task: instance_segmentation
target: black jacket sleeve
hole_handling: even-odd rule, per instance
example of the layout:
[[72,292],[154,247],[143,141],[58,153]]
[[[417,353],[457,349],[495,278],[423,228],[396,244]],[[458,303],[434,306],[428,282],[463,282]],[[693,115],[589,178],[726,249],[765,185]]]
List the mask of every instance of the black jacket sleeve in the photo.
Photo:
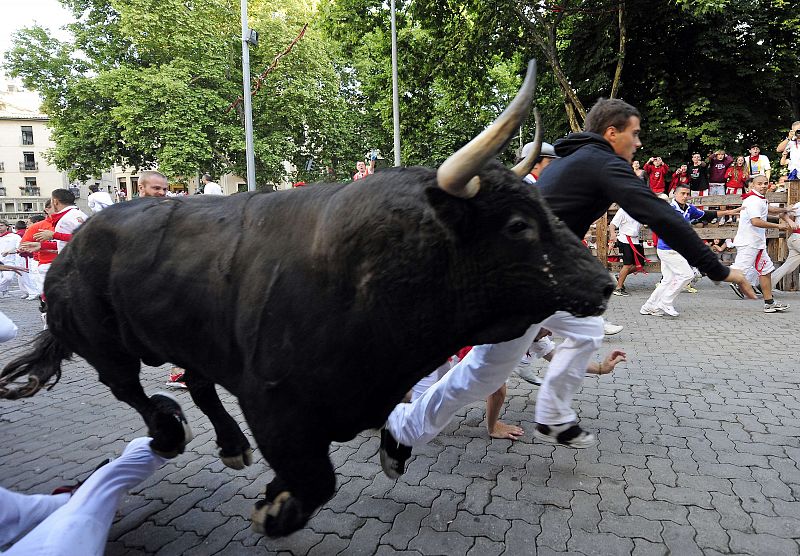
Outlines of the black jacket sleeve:
[[680,253],[692,265],[716,281],[724,280],[730,272],[728,268],[722,265],[716,254],[703,243],[689,224],[683,220],[669,204],[657,197],[637,179],[630,166],[621,158],[615,157],[606,163],[600,175],[602,180],[601,187],[608,198],[617,203],[636,220],[647,225],[672,248]]

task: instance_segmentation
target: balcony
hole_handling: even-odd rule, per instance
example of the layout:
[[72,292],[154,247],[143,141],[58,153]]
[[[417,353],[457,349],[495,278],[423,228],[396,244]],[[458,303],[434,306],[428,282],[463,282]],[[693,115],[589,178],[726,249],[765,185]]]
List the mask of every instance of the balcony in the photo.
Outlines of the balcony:
[[4,166],[4,162],[0,162],[0,172],[4,172],[5,170]]
[[38,162],[34,161],[24,161],[19,163],[19,168],[21,172],[36,172],[39,170],[39,166]]

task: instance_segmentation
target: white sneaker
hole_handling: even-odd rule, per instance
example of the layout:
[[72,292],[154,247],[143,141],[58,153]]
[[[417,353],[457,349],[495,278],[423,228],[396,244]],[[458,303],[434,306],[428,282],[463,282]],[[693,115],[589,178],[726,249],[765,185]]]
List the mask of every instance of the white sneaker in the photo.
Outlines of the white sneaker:
[[661,311],[665,314],[671,317],[678,317],[679,313],[675,310],[674,306],[660,305],[657,309]]
[[566,446],[579,449],[588,448],[597,444],[597,439],[595,435],[584,430],[575,422],[571,422],[557,425],[552,425],[536,424],[534,431],[534,437],[542,441]]
[[515,370],[518,376],[523,380],[531,384],[538,386],[542,385],[542,379],[538,375],[536,371],[528,366],[518,366]]
[[620,325],[616,325],[605,321],[603,326],[605,335],[613,335],[618,333],[622,331],[624,327]]
[[39,300],[40,298],[40,296],[36,294],[31,294],[26,297],[22,298],[24,299],[27,300]]
[[660,316],[664,316],[664,312],[660,309],[645,305],[640,308],[640,314],[645,315]]

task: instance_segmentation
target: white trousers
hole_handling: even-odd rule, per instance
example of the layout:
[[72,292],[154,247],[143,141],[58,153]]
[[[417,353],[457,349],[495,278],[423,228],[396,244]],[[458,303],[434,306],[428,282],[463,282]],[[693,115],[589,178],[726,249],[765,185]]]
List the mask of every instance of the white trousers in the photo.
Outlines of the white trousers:
[[447,361],[431,373],[422,379],[412,387],[411,396],[411,401],[414,401],[423,395],[426,391],[443,377],[455,364],[449,359]]
[[[18,331],[17,327],[11,319],[7,317],[4,313],[0,312],[0,343],[10,340],[16,337]],[[0,546],[2,546],[1,542]]]
[[41,294],[41,291],[37,291],[36,283],[34,277],[37,272],[38,262],[31,258],[18,257],[19,261],[18,265],[24,268],[27,259],[27,263],[28,273],[21,273],[17,278],[20,289],[23,293],[30,295],[34,294],[37,295]]
[[9,291],[10,287],[14,282],[17,275],[13,272],[9,271],[0,271],[0,292],[5,292]]
[[90,478],[70,496],[66,494],[57,496],[23,495],[0,489],[0,546],[24,534],[3,556],[46,556],[103,555],[108,535],[119,502],[128,490],[147,478],[167,460],[153,453],[149,446],[151,438],[143,437],[132,440],[125,449],[121,456],[92,474]]
[[787,238],[787,243],[789,250],[788,256],[785,262],[776,270],[772,274],[772,284],[774,285],[800,265],[800,234],[794,233]]
[[686,259],[676,251],[658,249],[657,254],[661,263],[662,280],[660,281],[659,285],[652,293],[644,306],[651,308],[657,308],[661,306],[673,307],[674,301],[684,286],[691,282],[694,277],[694,272]]
[[557,346],[537,398],[535,417],[537,423],[553,425],[574,421],[577,416],[571,406],[573,396],[582,383],[589,360],[601,344],[604,336],[602,317],[578,318],[561,310],[541,323],[533,324],[521,337],[507,342],[476,346],[440,380],[411,404],[398,404],[389,417],[386,426],[398,442],[412,447],[426,443],[436,436],[452,419],[461,408],[470,403],[483,400],[503,385],[528,349],[542,326],[557,334],[566,340]]
[[38,295],[42,295],[46,274],[50,267],[50,263],[47,264],[37,264],[36,271],[32,275],[32,279],[35,290],[37,290],[33,292]]

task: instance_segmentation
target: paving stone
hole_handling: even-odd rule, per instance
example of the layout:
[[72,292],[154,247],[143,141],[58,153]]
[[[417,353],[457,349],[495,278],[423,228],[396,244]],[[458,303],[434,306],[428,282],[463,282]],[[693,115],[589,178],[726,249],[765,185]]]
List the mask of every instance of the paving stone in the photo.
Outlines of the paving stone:
[[171,521],[170,524],[180,531],[191,531],[196,533],[202,537],[206,537],[215,529],[230,519],[222,514],[215,512],[205,512],[197,508],[193,508],[185,514],[178,517]]
[[466,511],[459,511],[456,515],[455,519],[449,524],[448,530],[459,532],[467,537],[477,537],[482,536],[498,542],[502,541],[509,526],[507,520],[499,518],[490,514],[482,515],[474,515]]
[[570,529],[574,531],[577,529],[589,532],[596,532],[598,524],[601,518],[598,506],[600,499],[600,495],[594,495],[576,491],[574,496],[571,502],[572,516],[569,522]]
[[422,525],[440,531],[446,531],[450,521],[454,520],[458,510],[457,508],[464,499],[464,495],[444,490],[440,495],[432,504],[429,515],[423,519]]
[[690,488],[678,487],[674,488],[662,485],[656,485],[655,488],[654,498],[658,500],[662,500],[682,505],[693,505],[708,509],[712,508],[711,501],[711,497],[709,493]]
[[664,501],[648,501],[632,498],[628,510],[631,515],[637,515],[653,521],[671,521],[677,524],[688,524],[687,517],[688,512],[684,506]]
[[715,509],[720,515],[720,524],[726,531],[737,530],[744,532],[752,532],[752,519],[742,507],[742,502],[737,495],[730,496],[714,492],[712,495],[712,503]]
[[656,521],[652,521],[639,516],[632,516],[626,515],[622,516],[607,512],[603,512],[601,520],[598,525],[599,532],[613,533],[622,538],[642,538],[655,543],[662,542],[661,534],[662,526],[660,522]]
[[349,512],[341,513],[336,513],[331,510],[323,508],[314,516],[309,525],[315,532],[325,534],[332,533],[343,539],[349,539],[354,531],[363,526],[366,520],[364,518]]
[[349,555],[359,555],[370,556],[374,555],[381,541],[382,536],[391,529],[391,524],[386,523],[376,520],[369,520],[352,535],[351,541],[343,553]]
[[417,550],[426,554],[439,554],[443,555],[456,554],[464,554],[468,552],[474,541],[472,538],[468,538],[457,532],[451,531],[440,532],[428,527],[422,527],[416,537],[410,541],[409,548],[413,550]]
[[729,550],[729,539],[728,535],[720,525],[720,515],[716,511],[693,507],[689,507],[689,511],[688,520],[696,532],[695,541],[700,548],[705,549],[715,549],[725,552]]
[[467,554],[467,556],[500,556],[505,550],[505,543],[493,541],[482,537],[476,538],[472,547]]
[[537,552],[535,540],[541,531],[540,527],[521,520],[513,520],[510,527],[505,536],[505,551],[503,554],[510,556],[535,556]]
[[158,526],[151,522],[146,522],[119,538],[127,548],[134,548],[151,553],[156,552],[168,543],[173,541],[181,536],[180,532],[174,528],[169,526]]
[[694,540],[695,532],[691,526],[680,525],[668,521],[663,523],[662,537],[671,554],[678,554],[688,556],[702,556],[703,553]]
[[557,551],[562,551],[566,550],[567,542],[571,536],[569,521],[573,513],[569,510],[557,508],[553,506],[547,506],[541,517],[541,532],[536,540],[537,546],[543,546],[551,548]]
[[334,534],[327,534],[320,543],[316,544],[308,553],[309,556],[329,556],[333,554],[338,554],[347,549],[350,543],[348,539],[342,539]]
[[381,544],[389,544],[393,547],[399,550],[405,550],[408,546],[409,541],[415,537],[419,531],[421,522],[430,512],[430,508],[425,508],[415,504],[407,504],[403,511],[398,514],[393,523],[389,531],[385,534],[381,540]]
[[630,554],[633,549],[633,543],[631,539],[621,538],[616,535],[607,533],[590,533],[580,530],[575,530],[568,542],[568,548],[589,556],[606,556],[610,554]]
[[766,534],[747,534],[736,531],[731,531],[730,536],[731,537],[730,544],[731,550],[749,554],[768,554],[778,556],[789,556],[798,554],[798,545],[796,541],[784,539]]

